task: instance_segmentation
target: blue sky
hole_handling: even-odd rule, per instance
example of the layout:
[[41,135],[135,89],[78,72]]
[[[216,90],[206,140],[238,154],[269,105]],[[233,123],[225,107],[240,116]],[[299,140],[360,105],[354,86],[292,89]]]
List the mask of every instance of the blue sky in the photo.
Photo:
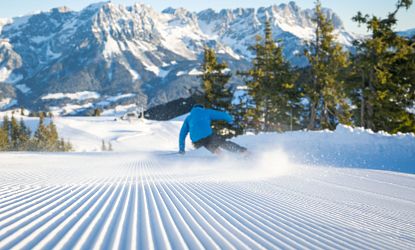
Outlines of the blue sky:
[[[130,5],[136,2],[148,4],[160,11],[168,7],[184,7],[190,10],[197,11],[208,8],[218,9],[227,8],[268,6],[274,4],[286,3],[289,1],[269,0],[178,0],[113,0],[112,2],[117,4]],[[361,33],[365,32],[364,28],[358,28],[356,24],[351,21],[351,17],[356,14],[359,10],[366,13],[384,16],[395,7],[397,0],[322,0],[323,6],[333,9],[343,20],[348,30]],[[91,3],[99,2],[101,0],[14,0],[12,1],[0,0],[0,17],[12,17],[60,6],[67,6],[75,10],[79,10]],[[403,30],[411,28],[415,28],[415,4],[407,11],[403,11],[399,16],[399,22],[398,29]],[[312,8],[315,0],[296,0],[295,2],[302,8]]]

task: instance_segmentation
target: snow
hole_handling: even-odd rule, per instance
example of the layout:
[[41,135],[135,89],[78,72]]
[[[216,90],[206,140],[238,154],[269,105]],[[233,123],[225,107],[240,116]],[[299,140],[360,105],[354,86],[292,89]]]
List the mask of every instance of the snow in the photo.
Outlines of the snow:
[[23,79],[23,76],[19,74],[14,74],[12,70],[5,67],[1,67],[3,68],[0,68],[0,82],[4,82],[6,83],[13,84],[18,82]]
[[34,36],[30,39],[35,43],[40,44],[51,39],[54,35],[49,35],[51,36]]
[[3,67],[1,68],[0,69],[0,82],[5,82],[9,77],[12,72],[13,71],[6,68],[7,67]]
[[0,99],[0,109],[7,109],[12,107],[18,104],[17,100],[9,98],[3,98],[5,99]]
[[27,86],[24,84],[17,84],[19,85],[15,85],[15,86],[18,90],[24,94],[27,94],[31,92],[31,89]]
[[79,112],[86,110],[86,109],[94,107],[95,106],[91,103],[87,103],[82,105],[76,104],[66,104],[66,105],[61,107],[57,107],[53,106],[49,108],[52,113],[53,114],[57,116],[60,115],[73,115]]
[[[247,94],[248,90],[244,88],[237,88],[234,93],[233,97],[232,104],[237,105],[241,103],[241,100],[247,100],[248,98]],[[244,85],[243,87],[245,87]]]
[[141,79],[141,78],[138,72],[129,68],[128,70],[130,73],[132,77],[132,79],[133,81]]
[[117,41],[114,39],[109,35],[106,37],[107,41],[105,42],[105,46],[103,52],[104,57],[109,58],[116,55],[121,54],[121,49]]
[[[335,131],[272,133],[242,136],[233,140],[251,149],[252,156],[241,159],[235,155],[212,156],[204,149],[194,150],[187,141],[187,155],[169,154],[177,150],[177,137],[184,117],[164,122],[143,120],[133,121],[114,120],[117,117],[54,117],[54,121],[61,136],[72,141],[77,151],[73,153],[0,153],[0,249],[202,249],[412,249],[415,244],[415,160],[415,134],[390,135],[342,126]],[[112,143],[115,152],[99,152],[102,140]],[[37,118],[23,117],[31,128],[36,129]]]
[[115,96],[108,97],[103,101],[96,103],[96,106],[100,106],[101,107],[109,105],[112,103],[116,102],[123,99],[135,97],[137,95],[132,93],[128,93],[126,94],[119,94]]
[[62,54],[60,53],[54,53],[51,49],[49,44],[47,47],[46,57],[47,56],[49,60],[54,60],[59,58],[59,56],[60,58]]
[[203,72],[195,68],[191,70],[188,74],[189,75],[194,76],[198,76],[203,75]]
[[96,99],[100,98],[100,94],[95,92],[85,91],[81,92],[71,93],[55,93],[46,95],[41,98],[43,100],[50,100],[67,98],[73,100],[81,100]]
[[0,34],[1,34],[3,27],[11,23],[12,21],[12,19],[4,18],[0,18]]
[[146,68],[146,70],[153,72],[154,74],[161,78],[165,78],[169,73],[171,71],[164,70],[154,65],[147,65]]
[[119,94],[119,95],[107,98],[106,100],[110,102],[115,102],[122,99],[134,97],[137,95],[135,94],[129,93],[127,94]]
[[135,104],[129,104],[127,105],[117,105],[115,108],[111,109],[107,109],[104,111],[103,111],[101,115],[104,116],[114,116],[119,117],[125,114],[126,112],[135,111],[137,110],[137,105]]

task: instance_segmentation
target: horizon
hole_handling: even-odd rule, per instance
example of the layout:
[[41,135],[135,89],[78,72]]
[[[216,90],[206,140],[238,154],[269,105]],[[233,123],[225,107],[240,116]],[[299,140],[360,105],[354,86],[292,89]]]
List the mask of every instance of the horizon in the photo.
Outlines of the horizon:
[[[267,7],[275,5],[287,4],[292,1],[281,1],[261,0],[253,2],[251,1],[238,1],[238,5],[230,4],[237,1],[227,1],[218,6],[218,0],[212,0],[207,3],[195,3],[189,0],[174,0],[170,1],[156,0],[143,0],[139,1],[131,0],[99,1],[87,0],[77,0],[75,1],[63,0],[45,3],[36,3],[36,8],[30,0],[20,0],[11,4],[7,3],[7,6],[3,7],[6,3],[0,3],[0,18],[12,18],[21,16],[30,15],[51,10],[51,9],[65,6],[74,11],[79,11],[92,4],[102,2],[110,2],[116,5],[130,6],[136,3],[146,4],[150,6],[158,12],[170,7],[175,8],[184,8],[192,12],[199,12],[210,8],[217,11],[224,9],[249,8],[254,8]],[[351,32],[363,34],[367,34],[366,27],[360,27],[350,19],[360,10],[363,14],[374,15],[384,17],[394,9],[395,1],[387,0],[376,1],[374,0],[368,0],[362,3],[357,0],[352,0],[347,3],[342,2],[332,3],[334,1],[322,0],[322,6],[333,10],[341,19],[346,29]],[[398,23],[396,27],[397,32],[415,28],[415,22],[412,20],[415,15],[415,10],[413,6],[408,10],[401,10],[398,16]],[[306,0],[293,1],[301,10],[313,8],[314,4]],[[27,4],[16,6],[16,2],[27,2]],[[360,6],[354,8],[353,2],[359,2]],[[375,6],[368,2],[376,3]],[[20,6],[26,6],[23,8]]]

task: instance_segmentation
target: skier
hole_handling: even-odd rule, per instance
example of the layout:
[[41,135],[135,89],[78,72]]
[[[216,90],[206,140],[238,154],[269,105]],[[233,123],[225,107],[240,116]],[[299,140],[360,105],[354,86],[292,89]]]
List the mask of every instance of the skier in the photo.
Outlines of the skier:
[[248,150],[247,149],[220,136],[213,133],[211,126],[211,121],[223,120],[231,124],[233,123],[233,118],[228,113],[224,112],[217,111],[212,109],[205,109],[203,105],[199,104],[194,105],[189,116],[185,120],[183,124],[180,132],[179,141],[180,154],[185,154],[185,138],[190,131],[190,137],[193,144],[196,148],[204,147],[212,153],[215,154],[220,154],[221,152],[220,148],[233,152],[244,153]]

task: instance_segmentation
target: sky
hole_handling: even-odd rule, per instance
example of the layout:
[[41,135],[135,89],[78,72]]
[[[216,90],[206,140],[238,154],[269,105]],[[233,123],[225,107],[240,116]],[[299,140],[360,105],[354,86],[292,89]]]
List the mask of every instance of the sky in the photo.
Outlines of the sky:
[[[209,8],[217,10],[225,8],[250,7],[266,7],[275,4],[288,3],[289,0],[279,1],[281,0],[186,0],[113,0],[112,2],[116,4],[131,5],[137,2],[147,4],[160,11],[168,7],[183,7],[192,11],[198,11]],[[364,27],[358,27],[351,19],[358,11],[369,14],[385,17],[388,13],[394,9],[397,0],[322,0],[322,5],[332,9],[341,17],[348,31],[359,33],[367,33]],[[92,3],[99,2],[103,0],[15,0],[0,0],[0,17],[7,18],[23,15],[40,11],[46,11],[54,7],[66,6],[74,10],[79,10]],[[399,23],[396,30],[403,30],[415,28],[415,5],[408,10],[403,10],[398,16]],[[314,0],[296,0],[297,5],[304,9],[313,7]]]

